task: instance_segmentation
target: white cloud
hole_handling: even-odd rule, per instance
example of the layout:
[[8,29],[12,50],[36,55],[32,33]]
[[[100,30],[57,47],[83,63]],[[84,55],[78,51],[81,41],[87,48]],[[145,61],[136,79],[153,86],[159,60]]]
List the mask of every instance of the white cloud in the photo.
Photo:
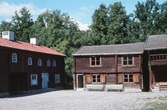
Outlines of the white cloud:
[[89,9],[88,8],[84,6],[85,7],[80,7],[81,10],[85,11],[89,11]]
[[0,9],[1,7],[0,12],[0,17],[6,18],[6,21],[9,21],[14,14],[15,16],[15,11],[20,11],[21,8],[25,7],[30,11],[31,15],[36,16],[47,10],[46,8],[41,9],[37,7],[33,4],[32,3],[26,4],[18,4],[3,2],[0,3]]
[[89,28],[88,29],[88,24],[82,24],[81,22],[77,21],[77,22],[79,26],[80,30],[88,30]]

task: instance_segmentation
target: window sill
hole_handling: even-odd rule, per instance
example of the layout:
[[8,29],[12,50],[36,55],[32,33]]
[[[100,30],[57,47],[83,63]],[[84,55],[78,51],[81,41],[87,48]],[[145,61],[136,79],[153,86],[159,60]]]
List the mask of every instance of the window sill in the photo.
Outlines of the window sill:
[[135,67],[135,65],[122,65],[122,67]]
[[90,65],[90,67],[101,67],[101,65]]

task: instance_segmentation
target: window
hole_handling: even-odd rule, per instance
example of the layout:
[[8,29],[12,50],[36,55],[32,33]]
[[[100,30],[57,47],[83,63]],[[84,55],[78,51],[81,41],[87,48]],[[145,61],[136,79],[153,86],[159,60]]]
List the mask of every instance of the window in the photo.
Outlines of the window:
[[131,56],[123,56],[123,65],[133,65],[133,57]]
[[160,54],[158,55],[152,55],[150,56],[150,60],[166,60],[167,59],[167,55],[163,54],[162,55]]
[[28,59],[28,65],[32,65],[32,58],[30,56]]
[[47,62],[47,66],[50,66],[50,60],[48,58]]
[[12,61],[13,63],[17,63],[17,54],[16,53],[12,53]]
[[38,66],[42,66],[42,60],[40,58],[38,61]]
[[52,63],[53,67],[56,67],[56,61],[54,59]]
[[91,62],[90,62],[92,66],[96,66],[101,65],[101,58],[98,56],[92,56],[91,58]]
[[60,74],[55,74],[55,81],[56,85],[58,83],[60,83]]
[[38,79],[37,74],[31,74],[31,85],[38,85]]
[[100,75],[93,75],[93,82],[100,82]]
[[131,74],[124,74],[124,82],[133,82],[133,75]]

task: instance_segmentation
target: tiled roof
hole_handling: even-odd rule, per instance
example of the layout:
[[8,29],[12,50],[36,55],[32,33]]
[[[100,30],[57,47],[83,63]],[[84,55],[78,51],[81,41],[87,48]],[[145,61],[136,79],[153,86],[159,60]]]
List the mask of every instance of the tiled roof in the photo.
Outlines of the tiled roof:
[[6,39],[0,38],[0,46],[5,47],[12,48],[16,49],[29,51],[42,53],[56,55],[61,56],[65,56],[65,55],[60,53],[56,51],[51,49],[44,46],[40,46],[24,42],[18,41],[11,41]]
[[143,49],[148,50],[152,50],[163,49],[167,49],[167,35],[156,35],[154,36],[149,36],[146,41],[145,46],[145,48]]
[[73,56],[79,56],[94,55],[107,55],[122,54],[142,54],[143,52],[143,47],[144,43],[142,41],[141,43],[137,43],[123,44],[110,45],[106,45],[90,46],[84,46],[79,49],[74,53],[73,52]]

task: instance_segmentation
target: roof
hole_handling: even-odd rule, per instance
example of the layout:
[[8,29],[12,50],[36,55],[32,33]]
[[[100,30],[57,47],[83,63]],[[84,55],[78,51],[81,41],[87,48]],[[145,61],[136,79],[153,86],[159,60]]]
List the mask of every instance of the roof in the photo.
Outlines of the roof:
[[12,41],[2,38],[0,38],[0,46],[10,48],[16,49],[29,51],[42,53],[56,55],[61,56],[65,56],[65,55],[49,48],[44,46],[40,46],[24,42],[18,41]]
[[79,49],[74,53],[73,52],[73,56],[81,56],[96,55],[108,55],[121,54],[119,55],[124,54],[142,54],[143,52],[143,48],[144,42],[140,42],[142,43],[137,43],[123,44],[109,45],[105,45],[89,46],[84,46]]
[[146,41],[145,46],[145,48],[143,49],[148,50],[152,50],[163,49],[167,49],[167,35],[155,35],[153,36],[149,36]]

